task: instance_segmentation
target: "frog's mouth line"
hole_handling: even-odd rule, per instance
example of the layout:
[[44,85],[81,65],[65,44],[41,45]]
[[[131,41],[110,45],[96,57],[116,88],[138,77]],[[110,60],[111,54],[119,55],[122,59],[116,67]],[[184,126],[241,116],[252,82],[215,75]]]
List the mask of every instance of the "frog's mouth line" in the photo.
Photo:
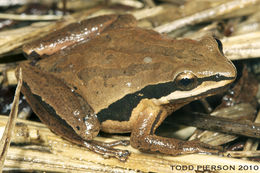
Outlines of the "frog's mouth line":
[[171,99],[170,102],[171,103],[179,103],[186,102],[190,103],[189,102],[203,98],[214,95],[221,93],[228,89],[230,87],[231,83],[230,83],[228,84],[227,84],[221,87],[211,89],[201,93],[197,95],[188,95],[185,97],[183,97],[175,99]]
[[205,97],[219,93],[223,91],[228,88],[230,83],[235,79],[233,78],[234,79],[226,80],[222,80],[222,79],[218,81],[207,80],[203,81],[195,88],[189,91],[184,91],[178,90],[174,91],[170,94],[166,96],[160,98],[158,104],[166,104],[170,102],[180,102],[198,99],[204,97]]
[[[214,93],[222,91],[228,87],[227,85],[231,83],[236,77],[229,77],[218,75],[215,75],[203,78],[198,78],[198,86],[201,86],[208,81],[215,84],[207,88],[203,86],[204,90],[196,88],[192,90],[188,91],[182,91],[176,87],[176,85],[174,81],[159,84],[151,85],[147,86],[139,91],[124,96],[124,97],[110,105],[109,107],[101,110],[97,113],[98,119],[101,123],[107,120],[124,121],[128,121],[131,115],[132,111],[138,104],[141,100],[145,98],[158,100],[158,104],[164,104],[171,103],[168,101],[175,102],[189,102],[193,100],[208,96]],[[179,95],[179,98],[176,98],[176,92],[182,93]],[[197,89],[197,93],[194,94],[194,91]]]

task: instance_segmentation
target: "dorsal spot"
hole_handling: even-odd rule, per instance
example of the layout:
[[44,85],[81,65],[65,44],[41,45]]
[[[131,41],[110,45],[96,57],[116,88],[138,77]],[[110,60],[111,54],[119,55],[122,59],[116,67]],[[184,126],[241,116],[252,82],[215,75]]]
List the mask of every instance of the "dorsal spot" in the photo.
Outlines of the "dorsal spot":
[[152,62],[152,58],[148,56],[146,57],[142,60],[146,63],[151,63]]

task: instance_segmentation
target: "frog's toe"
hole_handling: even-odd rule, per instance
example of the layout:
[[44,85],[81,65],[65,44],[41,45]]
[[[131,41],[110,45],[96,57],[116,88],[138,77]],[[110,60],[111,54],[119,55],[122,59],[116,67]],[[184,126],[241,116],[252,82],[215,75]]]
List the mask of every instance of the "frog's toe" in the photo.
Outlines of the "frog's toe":
[[121,144],[120,142],[121,145],[126,146],[130,145],[130,141],[128,140],[121,140]]
[[130,142],[129,140],[120,140],[116,141],[108,143],[103,143],[106,144],[104,145],[108,147],[121,146],[119,145],[123,146],[127,146],[131,143]]
[[107,159],[111,157],[117,158],[120,161],[125,162],[128,158],[130,154],[131,153],[127,150],[124,150],[109,148],[108,147],[104,153],[102,153],[103,157]]
[[130,152],[127,150],[121,150],[117,153],[116,158],[119,159],[121,161],[125,162],[130,155]]

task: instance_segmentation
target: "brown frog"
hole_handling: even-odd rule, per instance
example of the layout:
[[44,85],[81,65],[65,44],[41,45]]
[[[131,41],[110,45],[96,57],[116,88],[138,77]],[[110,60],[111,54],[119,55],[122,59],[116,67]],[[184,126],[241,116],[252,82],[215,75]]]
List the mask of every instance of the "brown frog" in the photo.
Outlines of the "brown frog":
[[133,147],[147,151],[157,151],[172,155],[207,152],[217,152],[208,145],[193,141],[184,141],[154,135],[155,131],[168,115],[191,101],[217,93],[226,89],[236,76],[236,70],[232,63],[223,55],[220,42],[209,35],[198,41],[188,39],[176,40],[169,38],[154,31],[136,27],[136,21],[132,15],[108,15],[86,20],[82,22],[70,25],[47,36],[46,37],[24,47],[24,51],[28,56],[39,57],[35,60],[22,62],[19,66],[23,71],[23,86],[22,91],[33,110],[39,117],[52,131],[70,141],[84,146],[95,152],[108,157],[115,157],[122,161],[126,160],[130,152],[112,148],[113,145],[126,144],[125,140],[111,143],[103,143],[93,140],[100,130],[109,133],[124,133],[131,132],[130,142]]

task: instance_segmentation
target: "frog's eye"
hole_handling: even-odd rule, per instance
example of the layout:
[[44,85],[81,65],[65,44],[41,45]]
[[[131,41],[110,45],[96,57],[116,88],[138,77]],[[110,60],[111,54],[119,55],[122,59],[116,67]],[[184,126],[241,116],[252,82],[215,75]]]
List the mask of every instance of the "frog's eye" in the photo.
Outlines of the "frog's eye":
[[178,75],[175,80],[177,88],[179,88],[181,90],[186,91],[191,90],[197,86],[198,85],[198,81],[196,76],[192,73],[188,72],[184,72],[179,74]]

